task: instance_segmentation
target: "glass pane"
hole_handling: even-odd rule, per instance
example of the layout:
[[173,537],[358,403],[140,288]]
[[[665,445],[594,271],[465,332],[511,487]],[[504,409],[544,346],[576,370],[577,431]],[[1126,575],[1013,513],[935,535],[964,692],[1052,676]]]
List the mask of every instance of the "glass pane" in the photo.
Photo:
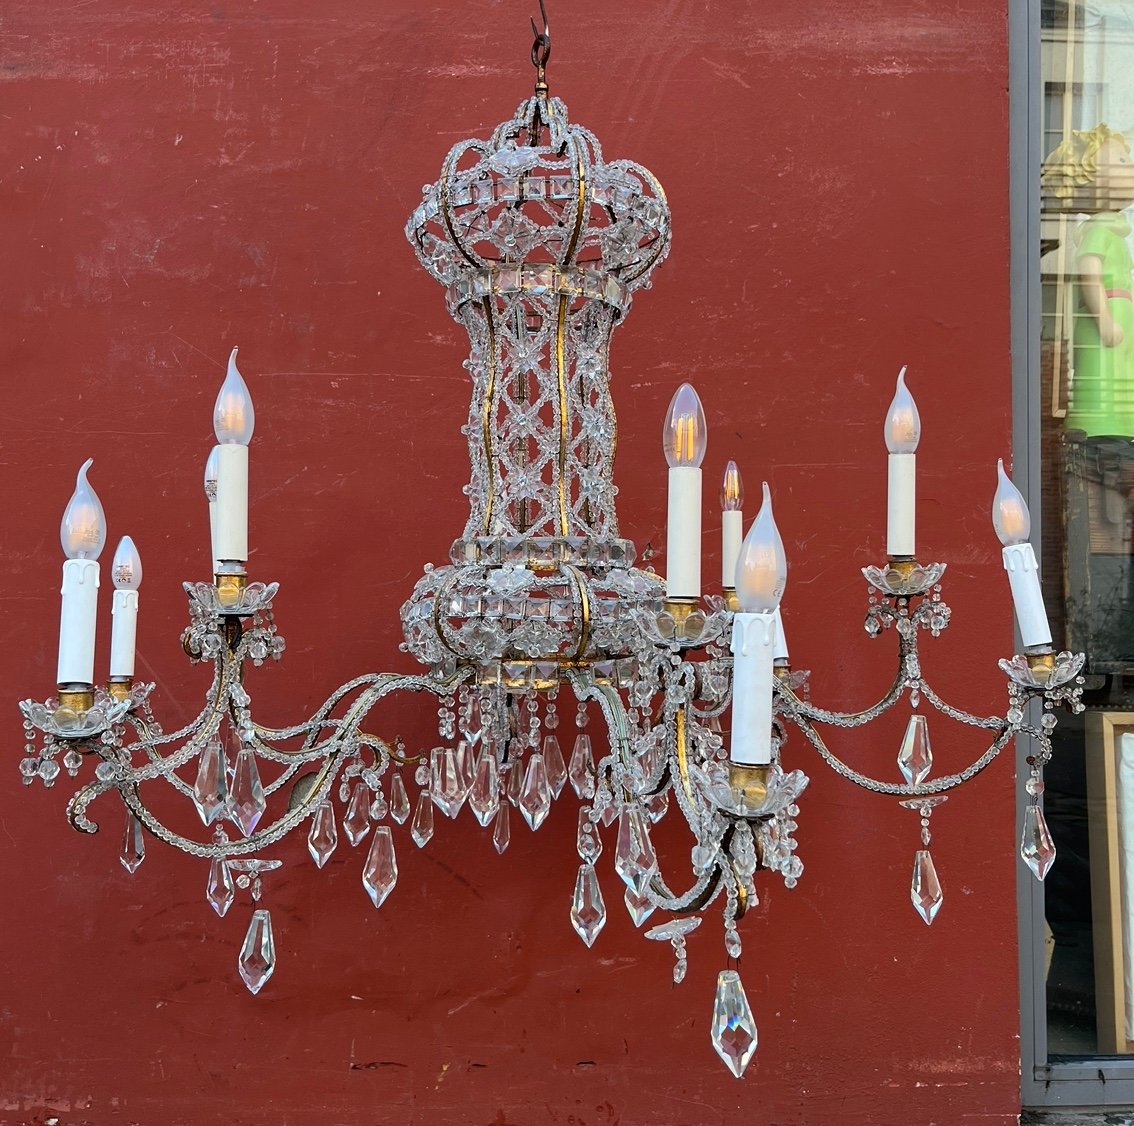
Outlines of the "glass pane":
[[1134,195],[1134,6],[1126,0],[1042,0],[1041,227],[1042,312],[1040,378],[1044,587],[1056,643],[1088,652],[1087,713],[1060,721],[1055,759],[1047,769],[1046,811],[1060,856],[1046,882],[1047,964],[1045,968],[1049,1056],[1134,1053],[1134,549],[1134,313],[1131,218]]

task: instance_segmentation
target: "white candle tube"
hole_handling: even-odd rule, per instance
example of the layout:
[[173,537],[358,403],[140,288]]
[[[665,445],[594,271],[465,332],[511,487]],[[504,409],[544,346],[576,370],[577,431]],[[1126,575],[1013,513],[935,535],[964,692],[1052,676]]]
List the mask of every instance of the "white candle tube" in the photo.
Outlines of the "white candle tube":
[[97,601],[100,568],[96,559],[66,559],[62,573],[60,634],[56,683],[92,685],[94,681],[94,661],[97,615]]
[[736,569],[743,538],[743,513],[739,510],[725,510],[721,512],[722,522],[722,586],[726,589],[736,589]]
[[114,591],[112,605],[112,628],[110,666],[109,674],[111,678],[121,677],[133,679],[135,668],[136,635],[139,595],[137,590],[119,589]]
[[771,740],[773,673],[773,656],[776,631],[776,615],[774,611],[765,613],[738,613],[734,615],[731,648],[734,659],[730,761],[742,765],[765,765],[771,763]]
[[916,464],[916,453],[889,453],[888,458],[887,554],[892,557],[915,556]]
[[211,498],[208,503],[209,513],[211,560],[212,573],[215,574],[219,569],[219,560],[217,554],[217,501]]
[[1008,575],[1016,616],[1024,648],[1051,645],[1052,639],[1041,592],[1037,561],[1031,544],[1026,542],[1004,546],[1002,554],[1005,569]]
[[219,445],[213,447],[207,460],[204,475],[204,490],[209,506],[210,545],[211,559],[211,573],[216,573],[218,569],[217,542],[217,521],[216,512],[217,490],[217,464],[219,456]]
[[667,597],[677,599],[698,599],[701,593],[701,468],[689,465],[677,465],[669,468],[667,543]]
[[777,607],[774,612],[775,624],[775,634],[773,644],[773,661],[787,661],[790,656],[782,618],[781,608]]
[[222,443],[218,448],[215,555],[217,561],[229,561],[246,562],[248,558],[248,446],[235,443]]

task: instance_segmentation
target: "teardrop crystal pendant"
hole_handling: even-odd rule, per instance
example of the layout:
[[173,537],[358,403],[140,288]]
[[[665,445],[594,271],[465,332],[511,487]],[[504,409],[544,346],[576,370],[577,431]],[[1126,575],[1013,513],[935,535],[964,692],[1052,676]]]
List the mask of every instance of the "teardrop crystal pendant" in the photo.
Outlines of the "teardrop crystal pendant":
[[213,739],[206,746],[200,757],[197,775],[192,794],[195,805],[205,825],[210,826],[224,812],[228,795],[227,778],[227,766],[222,745],[219,740]]
[[926,717],[921,714],[915,714],[910,717],[899,751],[897,762],[903,776],[909,785],[920,785],[928,776],[932,766],[932,754]]
[[1048,873],[1056,857],[1056,850],[1042,810],[1037,804],[1029,804],[1025,809],[1024,823],[1020,850],[1022,858],[1038,880],[1043,881]]
[[543,739],[542,752],[549,785],[553,799],[558,798],[564,787],[568,776],[561,749],[557,737],[553,735],[548,735]]
[[911,898],[914,908],[927,925],[932,924],[941,906],[943,895],[929,849],[921,849],[916,852],[911,887]]
[[712,1015],[711,1039],[715,1049],[735,1077],[741,1078],[757,1047],[758,1035],[752,1012],[738,973],[730,969],[719,973]]
[[308,850],[317,867],[322,868],[336,849],[338,841],[338,835],[333,805],[329,799],[324,799],[316,808],[312,821],[308,839]]
[[588,799],[594,796],[595,786],[595,768],[590,737],[582,732],[577,736],[572,753],[568,770],[569,779],[576,794],[580,799]]
[[551,805],[551,790],[544,760],[542,754],[532,754],[529,758],[526,771],[517,804],[530,828],[534,831],[539,829],[549,813]]
[[419,847],[424,847],[432,837],[434,833],[433,803],[428,789],[423,789],[420,793],[411,828],[411,837]]
[[473,785],[468,798],[468,803],[479,824],[484,828],[494,816],[499,804],[498,775],[495,754],[491,746],[486,746],[482,749],[476,767]]
[[463,750],[451,747],[436,747],[431,754],[431,791],[434,804],[451,819],[456,817],[468,794],[463,775]]
[[410,817],[411,807],[403,779],[399,773],[395,773],[391,780],[389,790],[390,794],[389,807],[391,816],[398,824],[402,824]]
[[243,746],[238,754],[229,796],[229,815],[245,837],[251,836],[266,808],[266,802],[255,756],[251,747]]
[[343,820],[343,829],[352,847],[356,847],[364,838],[369,828],[370,823],[369,810],[369,789],[364,782],[359,781],[355,784],[347,810]]
[[655,906],[645,894],[639,895],[632,888],[627,887],[624,892],[624,903],[631,919],[636,927],[640,927],[655,910]]
[[501,801],[496,815],[493,834],[493,844],[498,854],[503,854],[509,846],[510,840],[510,818],[509,804]]
[[250,993],[257,994],[274,972],[276,957],[270,915],[267,909],[260,908],[255,911],[238,958],[238,971]]
[[391,831],[388,825],[377,826],[362,874],[362,884],[377,909],[381,906],[395,886],[398,878],[398,871]]
[[206,900],[219,917],[224,917],[234,900],[235,894],[233,878],[226,862],[219,858],[215,858],[211,861],[206,891]]
[[626,884],[638,895],[642,895],[657,868],[657,859],[649,836],[648,821],[637,804],[626,806],[619,816],[615,858],[615,869]]
[[129,874],[133,874],[145,859],[145,846],[141,822],[128,810],[120,855],[120,862]]
[[605,905],[595,870],[592,864],[582,864],[579,870],[571,907],[570,916],[573,927],[587,946],[591,947],[605,925],[607,916]]

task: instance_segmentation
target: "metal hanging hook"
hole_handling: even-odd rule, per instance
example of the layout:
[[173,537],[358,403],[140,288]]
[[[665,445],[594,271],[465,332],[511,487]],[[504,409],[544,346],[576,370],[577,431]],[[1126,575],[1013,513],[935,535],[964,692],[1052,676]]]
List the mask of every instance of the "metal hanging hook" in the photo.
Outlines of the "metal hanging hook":
[[534,19],[530,20],[534,40],[531,52],[531,61],[537,72],[536,93],[546,93],[547,87],[545,69],[551,52],[550,31],[543,0],[539,0],[539,4],[543,26],[542,31],[538,28]]

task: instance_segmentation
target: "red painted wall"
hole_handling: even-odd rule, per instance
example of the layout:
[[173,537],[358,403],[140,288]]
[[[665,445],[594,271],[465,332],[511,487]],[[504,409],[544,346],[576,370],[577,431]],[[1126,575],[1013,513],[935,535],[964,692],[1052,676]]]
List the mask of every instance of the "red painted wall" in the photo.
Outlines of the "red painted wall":
[[[486,135],[531,89],[526,2],[381,0],[48,4],[11,0],[0,15],[0,333],[3,609],[0,681],[9,695],[8,756],[0,792],[0,880],[5,954],[0,971],[0,1120],[112,1123],[879,1124],[1015,1122],[1018,1076],[1012,763],[1000,761],[936,815],[935,853],[946,905],[929,931],[908,905],[916,816],[834,777],[797,738],[790,759],[813,775],[798,833],[807,872],[794,892],[765,881],[762,905],[745,920],[742,969],[763,1042],[743,1083],[728,1077],[707,1042],[713,979],[725,960],[716,913],[691,941],[688,981],[672,988],[669,953],[633,933],[610,865],[600,863],[612,921],[588,953],[566,918],[575,870],[573,803],[563,801],[536,836],[518,824],[504,858],[463,814],[421,852],[399,831],[400,887],[376,914],[358,885],[362,858],[344,849],[318,874],[296,840],[267,888],[281,958],[274,980],[253,999],[234,974],[247,902],[219,921],[204,903],[205,866],[156,847],[133,878],[117,864],[121,813],[105,798],[103,834],[83,839],[64,824],[67,786],[21,791],[16,699],[52,691],[60,558],[56,529],[79,462],[92,455],[113,543],[129,532],[145,558],[140,659],[167,728],[194,714],[208,680],[179,653],[183,580],[207,577],[208,537],[200,479],[224,357],[235,342],[256,401],[251,569],[276,581],[286,660],[249,680],[266,720],[304,716],[337,684],[364,670],[404,667],[396,611],[428,560],[442,561],[464,521],[465,340],[402,237],[403,223],[457,138]],[[710,416],[709,495],[727,457],[740,460],[752,496],[766,474],[793,565],[786,608],[797,666],[814,668],[814,697],[848,708],[873,700],[892,672],[893,639],[867,640],[860,567],[884,555],[884,415],[898,365],[908,362],[922,417],[919,530],[924,556],[947,560],[955,624],[926,654],[943,694],[983,711],[1001,707],[996,658],[1011,648],[1010,605],[987,515],[995,461],[1009,441],[1006,38],[1004,6],[983,1],[551,2],[551,86],[601,138],[607,156],[639,159],[662,179],[674,213],[674,251],[614,341],[622,528],[641,545],[664,546],[663,412],[677,382],[694,379]],[[892,779],[902,720],[835,744],[850,761]],[[956,769],[981,751],[971,733],[930,720],[940,769]],[[381,729],[426,738],[422,710],[396,710]],[[706,575],[716,575],[715,517],[708,516]]]

